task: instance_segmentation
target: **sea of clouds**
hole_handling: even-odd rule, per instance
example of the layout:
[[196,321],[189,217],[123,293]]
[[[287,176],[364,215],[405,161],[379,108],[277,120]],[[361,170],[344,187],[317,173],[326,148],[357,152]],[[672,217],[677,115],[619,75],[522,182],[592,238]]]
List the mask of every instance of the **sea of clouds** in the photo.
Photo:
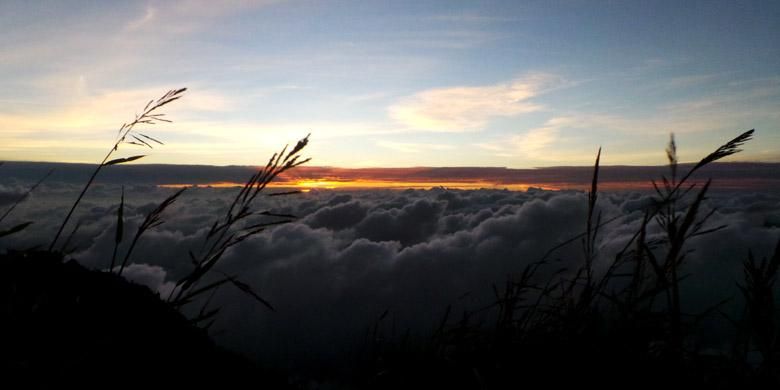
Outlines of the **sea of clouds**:
[[[360,347],[366,331],[386,309],[385,327],[428,336],[450,304],[456,310],[478,309],[491,301],[494,283],[500,286],[510,274],[541,258],[548,249],[584,230],[588,195],[573,191],[439,190],[378,191],[314,191],[290,196],[259,198],[254,209],[297,215],[297,221],[268,229],[227,252],[218,268],[249,284],[278,310],[273,313],[236,289],[223,286],[214,297],[211,305],[222,308],[211,331],[221,344],[268,362],[284,366],[351,357]],[[691,313],[727,298],[740,299],[736,284],[742,279],[741,263],[750,249],[757,257],[770,256],[780,235],[780,193],[713,193],[706,205],[717,208],[710,221],[711,226],[726,224],[726,229],[691,240],[685,271],[691,275],[684,282],[684,302]],[[225,211],[238,188],[189,188],[165,214],[165,223],[143,236],[124,275],[166,296],[176,281],[191,269],[188,251],[199,253],[208,227]],[[68,243],[76,260],[88,267],[106,269],[113,250],[120,187],[95,185],[77,211],[79,227]],[[35,222],[24,232],[0,239],[0,249],[47,246],[80,188],[72,184],[51,183],[42,185],[12,213],[0,228],[27,221]],[[597,203],[603,219],[618,218],[602,230],[599,250],[607,260],[637,230],[652,193],[601,193]],[[145,215],[174,190],[149,186],[125,187],[125,246]],[[579,241],[556,252],[554,265],[542,270],[541,278],[561,267],[574,267],[583,260]],[[25,191],[23,184],[0,185],[0,210],[4,210]],[[69,236],[75,223],[66,228],[64,236]]]

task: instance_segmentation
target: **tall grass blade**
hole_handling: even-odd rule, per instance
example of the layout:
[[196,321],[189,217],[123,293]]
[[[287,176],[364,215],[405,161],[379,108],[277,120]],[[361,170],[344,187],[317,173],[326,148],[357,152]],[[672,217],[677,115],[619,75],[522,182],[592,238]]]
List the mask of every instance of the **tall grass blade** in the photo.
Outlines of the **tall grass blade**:
[[130,161],[141,157],[109,160],[114,152],[118,150],[119,145],[125,140],[137,124],[145,123],[152,124],[160,120],[152,114],[158,109],[171,102],[181,97],[186,88],[181,88],[176,90],[171,90],[167,92],[160,98],[155,101],[150,101],[145,107],[141,115],[136,115],[136,118],[131,123],[123,123],[118,132],[118,139],[95,169],[71,207],[50,244],[48,250],[53,251],[65,227],[88,190],[103,167]]
[[272,311],[276,311],[276,309],[266,300],[257,294],[249,285],[238,280],[234,278],[230,278],[230,282],[236,287],[243,292],[249,295]]
[[21,203],[39,186],[54,172],[54,169],[51,169],[40,179],[23,194],[6,210],[0,218],[0,223]]
[[162,224],[163,222],[161,218],[162,214],[169,206],[173,204],[178,197],[188,188],[186,187],[180,189],[160,203],[157,207],[148,214],[143,222],[139,227],[128,249],[117,273],[117,275],[121,275],[124,269],[128,263],[132,253],[138,241],[145,232]]
[[676,180],[678,163],[677,150],[674,134],[672,133],[670,136],[670,140],[668,145],[666,149],[667,159],[668,159],[671,172],[671,184],[675,185]]
[[2,237],[17,233],[25,229],[32,224],[34,223],[30,221],[31,222],[27,222],[16,225],[9,229],[0,231],[0,237]]
[[[154,138],[142,133],[138,133],[138,135],[142,137],[152,141],[161,145],[164,145],[164,143]],[[169,120],[165,120],[165,121],[170,122]],[[160,120],[164,120],[162,119],[157,119]]]
[[117,219],[116,226],[114,247],[111,261],[110,265],[109,270],[113,270],[115,265],[116,259],[117,254],[119,246],[122,241],[124,232],[124,186],[122,186],[121,191],[121,195],[120,202],[119,206],[117,210]]
[[129,162],[134,161],[139,159],[145,157],[145,155],[138,155],[134,156],[130,156],[132,157],[114,159],[104,163],[103,166],[108,166]]

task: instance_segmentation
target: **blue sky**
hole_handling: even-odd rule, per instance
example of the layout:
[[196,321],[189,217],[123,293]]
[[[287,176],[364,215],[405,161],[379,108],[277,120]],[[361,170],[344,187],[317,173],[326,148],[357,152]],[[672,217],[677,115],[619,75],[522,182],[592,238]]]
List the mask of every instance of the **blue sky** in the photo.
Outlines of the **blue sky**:
[[[604,146],[603,164],[662,164],[669,132],[676,132],[681,160],[696,160],[726,140],[749,128],[758,128],[756,137],[739,159],[780,162],[780,2],[687,1],[561,2],[487,1],[228,1],[220,3],[193,0],[180,2],[2,1],[0,12],[0,160],[96,162],[104,155],[119,127],[149,100],[174,87],[189,86],[188,95],[167,110],[174,123],[143,130],[167,142],[142,161],[149,163],[261,164],[274,149],[312,132],[312,164],[350,167],[385,166],[491,166],[524,167],[591,164],[598,146]],[[120,153],[138,154],[129,144]]]

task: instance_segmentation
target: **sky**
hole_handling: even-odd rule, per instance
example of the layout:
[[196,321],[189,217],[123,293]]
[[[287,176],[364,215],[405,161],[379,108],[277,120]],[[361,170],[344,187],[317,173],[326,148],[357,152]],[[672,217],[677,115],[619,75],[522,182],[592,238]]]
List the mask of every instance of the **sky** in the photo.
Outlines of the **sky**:
[[[480,166],[520,168],[592,164],[599,146],[603,146],[602,165],[654,165],[666,163],[664,148],[672,131],[676,134],[680,161],[695,161],[743,131],[756,127],[756,136],[736,160],[778,162],[780,154],[780,2],[687,1],[617,2],[581,1],[224,1],[219,4],[209,1],[4,1],[0,2],[0,160],[75,162],[99,162],[113,143],[120,125],[130,120],[152,99],[172,88],[189,87],[185,97],[164,109],[172,123],[139,129],[166,143],[140,161],[147,163],[238,165],[263,165],[272,152],[311,133],[309,152],[313,165],[351,167]],[[132,145],[122,145],[116,156],[140,154]]]

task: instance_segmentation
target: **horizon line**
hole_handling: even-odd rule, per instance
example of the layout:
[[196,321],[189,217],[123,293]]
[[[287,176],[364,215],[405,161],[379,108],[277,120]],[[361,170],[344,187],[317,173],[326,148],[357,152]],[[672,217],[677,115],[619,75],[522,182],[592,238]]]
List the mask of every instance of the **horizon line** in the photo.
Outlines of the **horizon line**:
[[[538,166],[522,168],[503,166],[483,166],[477,165],[427,166],[423,165],[411,166],[360,166],[356,167],[332,165],[302,165],[294,169],[306,169],[319,168],[356,170],[363,169],[442,169],[453,168],[486,169],[527,170],[536,170],[558,168],[593,168],[593,164],[587,165],[558,165]],[[224,165],[202,164],[194,163],[190,164],[168,163],[156,163],[134,162],[131,164],[124,164],[120,167],[139,166],[168,166],[195,167],[197,166],[219,168],[261,168],[261,165],[250,165],[232,164]],[[5,163],[46,164],[79,165],[84,165],[97,166],[98,163],[21,160],[4,160],[0,159],[0,166]],[[745,164],[780,165],[780,161],[770,161],[746,160],[744,161],[717,161],[710,164],[715,165],[741,165]],[[645,167],[649,168],[668,167],[670,164],[643,165],[617,164],[612,165],[604,164],[600,164],[600,168],[611,167]],[[699,161],[692,161],[690,162],[678,162],[678,166],[696,165]]]

